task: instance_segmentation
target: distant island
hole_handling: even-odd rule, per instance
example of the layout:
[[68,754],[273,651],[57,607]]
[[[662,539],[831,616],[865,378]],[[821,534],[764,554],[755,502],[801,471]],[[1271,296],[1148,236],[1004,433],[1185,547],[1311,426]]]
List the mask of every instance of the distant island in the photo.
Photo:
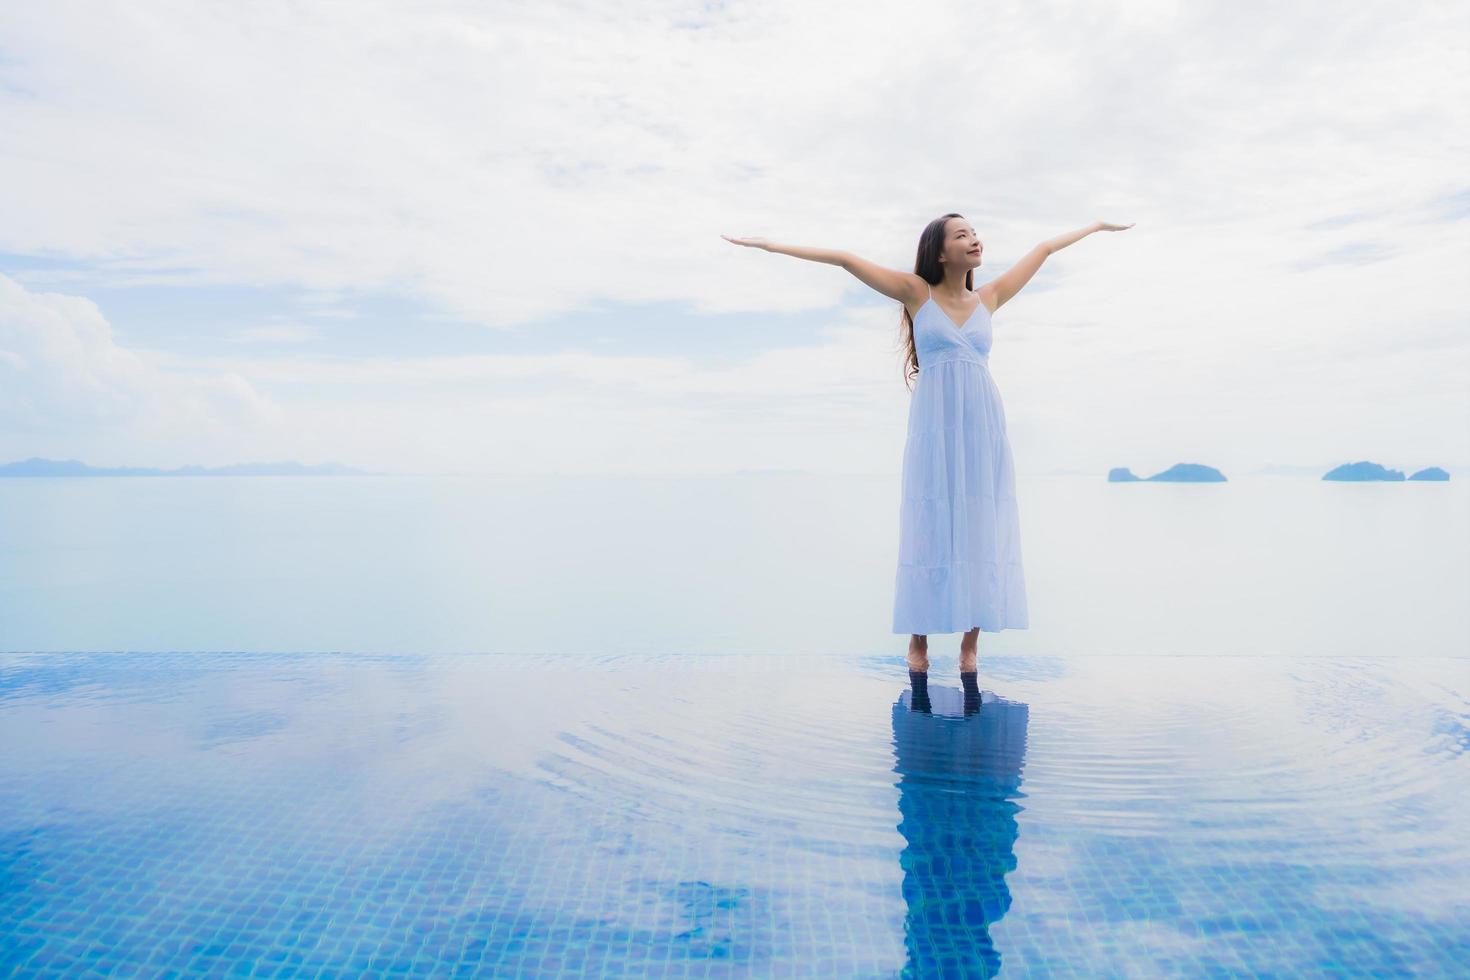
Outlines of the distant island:
[[1108,472],[1108,482],[1226,482],[1227,478],[1218,470],[1207,465],[1190,463],[1178,463],[1169,468],[1146,478],[1141,478],[1134,474],[1126,467],[1115,467]]
[[[1388,468],[1370,461],[1358,461],[1336,467],[1323,476],[1322,480],[1345,481],[1387,481],[1398,482],[1405,481],[1406,477],[1402,471]],[[1446,481],[1450,479],[1449,473],[1440,467],[1430,467],[1420,470],[1407,477],[1408,480],[1431,481]]]
[[270,463],[247,463],[213,467],[192,465],[171,469],[136,467],[93,467],[76,460],[55,460],[33,457],[23,461],[0,464],[0,477],[116,477],[139,476],[305,476],[375,475],[369,472],[334,463],[308,465],[293,461]]
[[[1226,482],[1226,477],[1218,470],[1202,464],[1178,463],[1166,470],[1143,479],[1126,467],[1116,467],[1108,470],[1107,482]],[[1341,481],[1406,481],[1403,471],[1389,469],[1368,460],[1336,466],[1320,478],[1324,480]],[[1448,481],[1451,475],[1441,467],[1428,467],[1412,474],[1406,480],[1429,481]],[[1273,464],[1253,472],[1260,473],[1289,473],[1316,472],[1306,468]]]
[[1402,471],[1386,468],[1379,464],[1367,461],[1339,465],[1322,476],[1322,480],[1347,481],[1402,481],[1406,478]]

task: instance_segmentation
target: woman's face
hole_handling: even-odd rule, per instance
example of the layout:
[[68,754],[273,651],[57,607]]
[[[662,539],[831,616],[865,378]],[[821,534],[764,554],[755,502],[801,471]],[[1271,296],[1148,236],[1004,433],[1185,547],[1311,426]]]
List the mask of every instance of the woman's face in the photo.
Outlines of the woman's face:
[[946,234],[943,252],[943,257],[946,264],[959,269],[970,269],[980,265],[983,252],[983,245],[972,226],[965,220],[958,218],[950,218],[946,225]]

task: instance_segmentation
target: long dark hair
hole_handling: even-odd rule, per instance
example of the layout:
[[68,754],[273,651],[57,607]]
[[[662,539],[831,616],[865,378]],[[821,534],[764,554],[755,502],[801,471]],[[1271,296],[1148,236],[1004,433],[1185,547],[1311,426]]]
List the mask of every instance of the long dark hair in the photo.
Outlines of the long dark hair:
[[[957,213],[951,212],[936,218],[927,224],[920,236],[916,252],[914,272],[931,286],[942,281],[944,273],[939,257],[943,250],[946,224],[949,219],[964,216]],[[905,303],[902,307],[902,321],[901,332],[906,349],[906,356],[904,364],[904,377],[906,385],[910,390],[919,370],[919,366],[913,333],[913,321]],[[973,289],[973,269],[966,271],[966,289]]]

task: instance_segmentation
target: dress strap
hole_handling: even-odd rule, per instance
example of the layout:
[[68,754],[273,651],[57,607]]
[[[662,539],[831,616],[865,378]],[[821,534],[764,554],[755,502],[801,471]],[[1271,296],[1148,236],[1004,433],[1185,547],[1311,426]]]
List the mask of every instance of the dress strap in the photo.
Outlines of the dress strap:
[[926,288],[929,293],[929,299],[933,300],[932,299],[932,288],[925,279]]

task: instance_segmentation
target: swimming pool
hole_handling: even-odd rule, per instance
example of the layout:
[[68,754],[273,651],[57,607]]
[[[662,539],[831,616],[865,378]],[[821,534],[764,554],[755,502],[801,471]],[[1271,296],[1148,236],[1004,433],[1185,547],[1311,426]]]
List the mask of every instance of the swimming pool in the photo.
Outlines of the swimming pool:
[[981,708],[965,713],[953,657],[933,656],[930,713],[913,710],[903,657],[758,657],[127,653],[0,654],[0,972],[18,975],[449,976],[1242,976],[1448,976],[1470,960],[1469,660],[1212,657],[991,658],[981,654]]

